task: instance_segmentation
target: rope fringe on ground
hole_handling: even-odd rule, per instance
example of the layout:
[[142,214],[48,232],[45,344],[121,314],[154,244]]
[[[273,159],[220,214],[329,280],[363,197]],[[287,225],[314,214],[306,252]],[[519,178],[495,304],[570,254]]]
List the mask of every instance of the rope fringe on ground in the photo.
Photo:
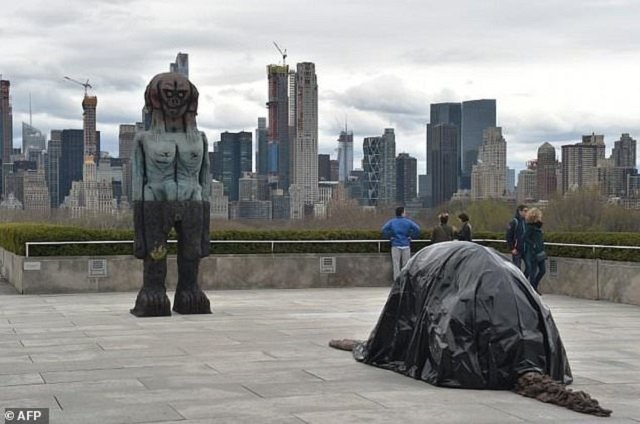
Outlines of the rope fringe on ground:
[[594,399],[588,394],[582,391],[573,391],[565,386],[552,380],[550,376],[541,374],[534,372],[528,372],[523,374],[519,377],[517,385],[514,391],[519,394],[528,397],[534,398],[542,402],[554,404],[582,413],[603,417],[607,417],[611,415],[612,411],[601,407],[596,399]]

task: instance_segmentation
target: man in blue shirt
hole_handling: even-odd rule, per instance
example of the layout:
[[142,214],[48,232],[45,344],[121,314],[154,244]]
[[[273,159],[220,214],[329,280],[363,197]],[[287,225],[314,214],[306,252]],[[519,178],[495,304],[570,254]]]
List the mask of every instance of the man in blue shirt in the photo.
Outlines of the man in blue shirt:
[[410,242],[412,237],[417,238],[420,234],[420,227],[410,219],[406,217],[404,207],[398,207],[396,210],[396,216],[385,223],[381,230],[384,238],[389,238],[391,242],[391,250],[393,266],[393,279],[395,280],[404,266],[409,260],[411,255],[410,250]]

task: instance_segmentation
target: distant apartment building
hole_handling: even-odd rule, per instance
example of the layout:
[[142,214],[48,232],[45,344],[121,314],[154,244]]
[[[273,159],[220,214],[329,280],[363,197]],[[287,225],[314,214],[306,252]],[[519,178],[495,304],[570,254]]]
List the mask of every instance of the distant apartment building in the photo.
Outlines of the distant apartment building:
[[175,62],[170,63],[169,71],[178,73],[182,75],[187,78],[189,78],[189,58],[187,53],[183,53],[179,52],[176,57]]
[[515,194],[516,180],[516,176],[515,169],[510,169],[512,168],[507,167],[506,172],[506,187],[507,193],[511,196]]
[[277,220],[288,220],[290,217],[290,210],[291,208],[289,195],[285,193],[283,189],[278,189],[271,192],[272,212],[272,219]]
[[546,142],[539,147],[537,153],[537,167],[536,171],[537,185],[537,200],[549,200],[557,191],[557,174],[558,164],[556,158],[556,153],[555,149],[550,143]]
[[537,191],[537,176],[536,169],[532,167],[528,167],[527,169],[521,170],[518,176],[518,181],[516,191],[516,200],[518,204],[530,203],[536,201]]
[[579,189],[593,187],[597,184],[597,169],[598,161],[605,158],[605,152],[604,135],[587,135],[582,137],[582,142],[570,145],[562,145],[562,193]]
[[637,142],[627,133],[623,133],[618,141],[614,141],[614,146],[612,152],[612,156],[614,160],[614,167],[635,168],[637,167],[636,159],[637,149]]
[[23,183],[24,197],[22,201],[24,210],[33,211],[46,215],[50,212],[51,207],[50,202],[49,191],[46,183],[44,170],[43,167],[39,167],[37,171],[28,171],[23,173]]
[[339,181],[339,161],[331,158],[330,163],[330,181]]
[[238,187],[239,185],[239,201],[250,201],[259,200],[258,193],[258,179],[256,175],[250,172],[245,172],[239,180]]
[[471,195],[472,199],[484,199],[505,197],[507,193],[505,177],[506,177],[506,141],[502,135],[502,127],[489,127],[483,130],[483,142],[479,147],[479,151],[477,159],[477,163],[472,166],[471,179]]
[[220,219],[225,220],[229,219],[229,212],[228,205],[229,207],[228,197],[224,193],[223,185],[220,181],[213,180],[211,184],[210,214],[212,219]]
[[314,63],[309,62],[297,63],[296,79],[295,118],[295,142],[291,149],[291,183],[301,187],[304,205],[312,205],[318,201],[318,86]]
[[396,159],[396,199],[399,204],[405,205],[413,200],[417,198],[417,159],[411,156],[407,153],[400,153]]

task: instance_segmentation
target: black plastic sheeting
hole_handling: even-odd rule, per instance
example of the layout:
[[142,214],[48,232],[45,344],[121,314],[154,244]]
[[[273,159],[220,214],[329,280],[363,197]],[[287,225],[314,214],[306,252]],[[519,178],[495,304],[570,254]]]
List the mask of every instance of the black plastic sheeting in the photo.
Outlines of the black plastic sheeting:
[[513,389],[520,374],[531,371],[547,374],[560,383],[569,384],[573,381],[569,365],[559,333],[548,308],[533,289],[519,269],[492,249],[468,242],[453,241],[432,245],[421,250],[410,260],[394,283],[378,322],[367,341],[356,346],[353,351],[354,357],[361,362],[387,369],[439,386],[475,389]]

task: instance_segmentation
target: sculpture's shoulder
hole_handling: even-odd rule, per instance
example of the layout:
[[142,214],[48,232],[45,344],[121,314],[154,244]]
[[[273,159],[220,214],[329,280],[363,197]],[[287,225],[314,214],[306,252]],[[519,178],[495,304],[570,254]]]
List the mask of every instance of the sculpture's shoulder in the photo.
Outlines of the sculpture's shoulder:
[[134,145],[142,144],[147,141],[152,139],[152,133],[149,131],[139,131],[135,133],[134,140]]

